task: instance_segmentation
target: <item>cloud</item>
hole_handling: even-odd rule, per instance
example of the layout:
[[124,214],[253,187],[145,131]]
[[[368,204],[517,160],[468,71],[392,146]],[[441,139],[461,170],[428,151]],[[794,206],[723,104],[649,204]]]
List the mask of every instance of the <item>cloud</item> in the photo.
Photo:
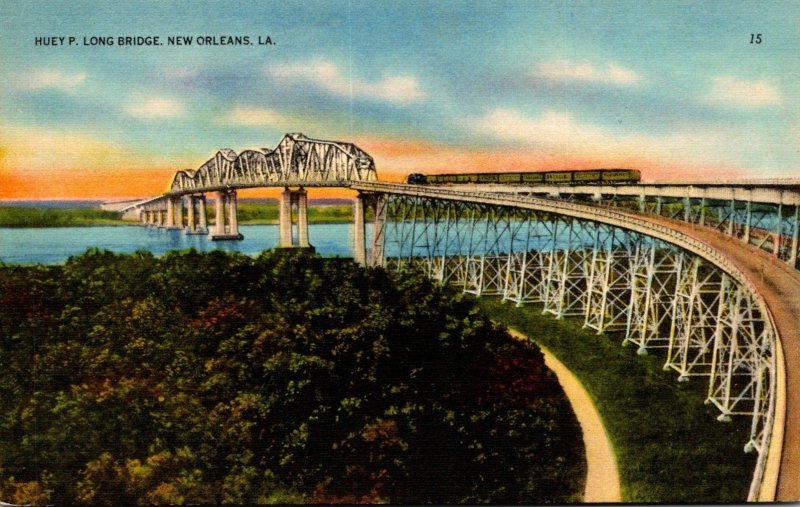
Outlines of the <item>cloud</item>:
[[577,120],[572,113],[559,111],[547,111],[537,117],[526,116],[515,110],[497,108],[476,120],[476,133],[508,143],[513,143],[545,150],[598,155],[598,156],[632,154],[672,159],[684,157],[693,161],[712,153],[721,153],[730,139],[731,133],[727,131],[701,132],[675,132],[659,136],[649,135],[640,132],[595,125]]
[[[513,146],[513,150],[534,151],[546,157],[599,161],[595,167],[630,166],[646,169],[648,164],[659,167],[679,168],[676,172],[685,174],[687,168],[703,168],[703,178],[722,168],[730,174],[739,163],[738,155],[733,147],[740,145],[740,135],[733,128],[721,128],[710,131],[699,132],[690,128],[685,131],[677,131],[662,135],[650,135],[635,131],[603,126],[580,121],[572,113],[559,111],[547,111],[536,117],[527,116],[515,110],[498,108],[490,111],[473,122],[475,133]],[[752,144],[762,142],[752,138]],[[700,179],[700,174],[694,174],[695,179]]]
[[638,73],[613,62],[608,63],[605,68],[596,67],[588,63],[577,63],[565,60],[554,61],[541,63],[535,73],[539,77],[550,81],[569,82],[585,82],[609,84],[624,86],[630,86],[638,83],[643,79]]
[[19,81],[22,88],[31,90],[52,89],[56,89],[69,92],[73,91],[85,81],[86,77],[86,72],[80,72],[71,74],[56,70],[38,70],[20,77]]
[[291,120],[284,116],[271,110],[242,106],[237,106],[231,112],[222,122],[228,124],[249,126],[270,127],[278,127],[291,124]]
[[373,82],[362,81],[351,76],[345,75],[337,65],[325,59],[319,58],[308,62],[292,64],[274,65],[267,68],[266,73],[273,78],[287,83],[300,84],[307,84],[335,95],[381,101],[403,105],[421,101],[425,96],[416,78],[412,76],[391,76],[385,74],[381,80]]
[[557,150],[548,149],[528,143],[520,143],[514,146],[493,147],[469,146],[450,146],[429,140],[409,139],[392,139],[373,137],[362,137],[355,140],[356,144],[375,158],[380,179],[386,181],[402,181],[411,173],[495,172],[508,171],[576,170],[606,167],[620,167],[641,169],[644,180],[658,180],[699,179],[698,172],[702,173],[704,178],[730,178],[740,174],[740,169],[734,165],[722,162],[696,159],[690,165],[680,158],[672,158],[646,150],[603,151],[572,146]]
[[183,103],[176,100],[162,97],[154,97],[138,94],[133,97],[130,103],[126,106],[125,111],[128,115],[137,118],[147,119],[166,118],[175,118],[184,116],[185,110]]
[[577,123],[571,114],[566,112],[548,111],[537,118],[531,118],[523,115],[516,111],[499,108],[490,112],[479,120],[480,131],[500,140],[526,144],[533,144],[546,147],[568,146],[576,144],[590,144],[594,145],[611,141],[610,136],[598,128]]
[[705,99],[707,103],[745,108],[755,108],[781,104],[783,100],[780,92],[776,86],[765,80],[758,80],[752,81],[740,79],[733,76],[719,76],[714,78],[709,92]]

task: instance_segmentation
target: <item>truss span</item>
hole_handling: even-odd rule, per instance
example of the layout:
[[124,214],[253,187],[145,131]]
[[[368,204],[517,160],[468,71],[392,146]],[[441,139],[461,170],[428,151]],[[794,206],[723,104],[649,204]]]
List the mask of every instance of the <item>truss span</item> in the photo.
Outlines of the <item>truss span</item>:
[[285,134],[274,150],[246,150],[239,154],[229,149],[222,149],[196,170],[184,170],[176,172],[170,185],[169,195],[182,195],[194,192],[204,192],[230,188],[240,188],[285,185],[289,182],[306,186],[323,185],[347,186],[341,182],[358,181],[376,181],[377,177],[372,157],[352,143],[310,139],[299,133]]

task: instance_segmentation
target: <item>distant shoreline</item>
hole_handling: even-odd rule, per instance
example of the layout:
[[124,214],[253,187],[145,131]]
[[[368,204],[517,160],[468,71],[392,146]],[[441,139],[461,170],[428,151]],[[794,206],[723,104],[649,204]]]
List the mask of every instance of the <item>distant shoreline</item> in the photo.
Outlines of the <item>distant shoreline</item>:
[[[118,212],[86,207],[66,208],[45,207],[11,206],[0,205],[0,229],[81,227],[108,226],[123,226],[142,225],[137,221],[122,219]],[[277,225],[279,212],[277,203],[270,202],[264,203],[244,202],[239,205],[238,219],[239,225]],[[308,224],[339,224],[352,222],[352,204],[323,204],[309,207],[308,216]],[[213,207],[209,207],[209,223],[213,223]]]
[[[10,225],[4,224],[0,224],[0,230],[5,229],[20,229],[29,228],[33,229],[44,228],[90,227],[117,227],[140,226],[145,226],[138,222],[123,220],[117,222],[109,223],[98,222],[96,223],[82,223],[64,224],[48,225],[16,224]],[[239,226],[258,225],[278,225],[278,220],[256,220],[244,221],[239,222]],[[352,220],[313,220],[309,218],[309,225],[316,225],[353,223]]]

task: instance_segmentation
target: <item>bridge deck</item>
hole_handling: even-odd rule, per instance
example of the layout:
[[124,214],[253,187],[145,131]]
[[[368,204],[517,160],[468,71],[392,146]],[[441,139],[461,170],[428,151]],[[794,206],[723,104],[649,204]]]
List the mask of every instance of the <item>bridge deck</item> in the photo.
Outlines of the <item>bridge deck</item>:
[[786,368],[786,403],[784,437],[776,500],[783,501],[797,501],[800,497],[800,415],[800,272],[761,249],[745,244],[738,240],[712,229],[666,218],[631,214],[631,215],[665,225],[706,243],[722,253],[747,275],[757,288],[772,312],[784,352]]

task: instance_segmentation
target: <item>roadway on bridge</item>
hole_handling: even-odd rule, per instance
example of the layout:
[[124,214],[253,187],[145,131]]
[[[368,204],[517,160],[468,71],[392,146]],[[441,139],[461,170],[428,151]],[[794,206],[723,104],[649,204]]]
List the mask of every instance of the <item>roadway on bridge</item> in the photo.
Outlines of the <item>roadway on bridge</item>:
[[[800,501],[800,272],[762,249],[744,243],[740,240],[709,228],[667,218],[630,213],[634,217],[667,226],[705,243],[722,253],[749,278],[764,299],[773,315],[784,353],[786,369],[786,403],[783,444],[776,496],[775,501]],[[776,419],[782,416],[776,413]]]

